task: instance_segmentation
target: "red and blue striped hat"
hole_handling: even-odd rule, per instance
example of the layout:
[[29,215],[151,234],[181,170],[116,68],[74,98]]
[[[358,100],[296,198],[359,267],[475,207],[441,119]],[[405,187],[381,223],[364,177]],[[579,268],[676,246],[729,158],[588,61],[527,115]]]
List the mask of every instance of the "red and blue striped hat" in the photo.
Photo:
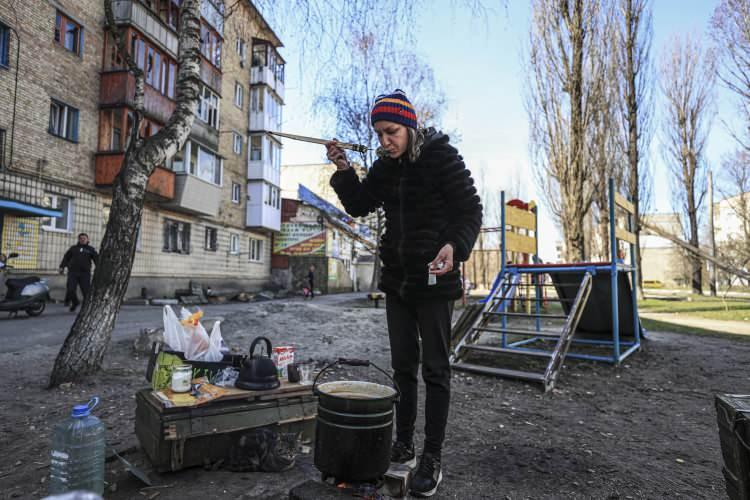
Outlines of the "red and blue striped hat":
[[393,93],[379,95],[375,100],[371,113],[371,120],[372,126],[378,121],[385,120],[401,124],[416,129],[418,125],[415,110],[402,89],[396,89]]

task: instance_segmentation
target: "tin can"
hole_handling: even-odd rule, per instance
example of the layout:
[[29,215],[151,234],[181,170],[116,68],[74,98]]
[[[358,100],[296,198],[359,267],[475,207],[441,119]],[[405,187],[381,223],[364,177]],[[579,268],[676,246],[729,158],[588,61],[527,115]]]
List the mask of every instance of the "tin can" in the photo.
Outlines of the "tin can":
[[288,366],[294,363],[294,353],[295,349],[294,346],[278,346],[273,348],[272,359],[277,368],[278,375],[280,379],[286,379],[288,375]]

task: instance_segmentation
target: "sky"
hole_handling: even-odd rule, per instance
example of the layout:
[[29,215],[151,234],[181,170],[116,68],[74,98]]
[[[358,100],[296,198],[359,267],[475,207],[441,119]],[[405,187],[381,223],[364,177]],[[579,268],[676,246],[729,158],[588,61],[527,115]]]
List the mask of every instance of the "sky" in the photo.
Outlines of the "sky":
[[[555,258],[555,243],[561,239],[560,231],[540,200],[532,172],[528,138],[528,119],[524,105],[525,80],[522,55],[527,41],[530,19],[530,1],[510,0],[487,21],[476,21],[465,9],[452,8],[449,0],[434,0],[428,16],[414,22],[416,43],[415,51],[431,66],[447,100],[443,123],[446,129],[458,131],[461,137],[457,145],[475,179],[483,179],[489,192],[496,193],[510,188],[513,177],[520,178],[525,198],[538,200],[540,207],[540,256],[549,262]],[[669,41],[676,35],[692,34],[709,43],[707,28],[717,0],[653,0],[653,29],[652,56],[657,64]],[[282,130],[286,132],[323,137],[331,122],[311,112],[315,89],[301,72],[300,55],[293,36],[285,38],[281,54],[287,60],[286,93]],[[733,120],[732,95],[717,85],[717,114],[708,139],[706,159],[710,168],[718,169],[722,155],[734,149],[733,140],[721,121]],[[654,190],[651,211],[673,212],[669,175],[665,166],[659,140],[657,115],[657,134],[652,141],[649,157],[654,173]],[[282,158],[284,164],[325,162],[324,150],[320,146],[285,140]],[[655,105],[657,113],[662,103],[660,94],[657,90]]]

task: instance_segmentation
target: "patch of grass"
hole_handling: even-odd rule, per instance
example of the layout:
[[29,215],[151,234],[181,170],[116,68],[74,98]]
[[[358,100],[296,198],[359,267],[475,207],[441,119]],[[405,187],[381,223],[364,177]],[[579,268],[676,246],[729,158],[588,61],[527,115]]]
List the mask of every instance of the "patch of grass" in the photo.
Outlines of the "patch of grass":
[[727,333],[723,331],[719,331],[701,328],[690,327],[664,321],[653,320],[645,318],[641,318],[641,325],[648,331],[658,331],[694,335],[703,335],[712,336],[741,341],[750,341],[750,336]]
[[750,301],[739,299],[728,299],[724,301],[720,298],[694,296],[689,300],[678,300],[646,299],[639,302],[639,309],[644,312],[665,313],[677,313],[686,315],[719,320],[750,321]]

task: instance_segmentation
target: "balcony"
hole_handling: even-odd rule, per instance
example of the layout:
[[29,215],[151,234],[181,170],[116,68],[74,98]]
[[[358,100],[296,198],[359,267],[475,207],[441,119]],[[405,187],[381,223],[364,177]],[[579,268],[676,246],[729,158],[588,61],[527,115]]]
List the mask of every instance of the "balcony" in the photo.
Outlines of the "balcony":
[[[106,106],[127,106],[134,109],[135,77],[126,70],[117,70],[102,73],[100,92],[100,104]],[[149,85],[144,85],[144,101],[145,115],[163,124],[168,121],[175,109],[175,102],[165,96]]]
[[193,122],[190,135],[204,145],[215,151],[219,151],[219,131],[201,120],[200,118],[196,117]]
[[[122,168],[122,164],[124,157],[124,153],[120,152],[106,152],[104,153],[96,153],[95,158],[95,183],[97,187],[105,187],[112,186],[115,178]],[[174,198],[175,194],[175,173],[168,169],[161,167],[156,167],[149,179],[146,189],[147,193],[153,194],[165,200],[170,200]]]
[[274,231],[276,232],[280,231],[281,223],[280,210],[265,204],[255,205],[248,204],[247,209],[246,226],[253,229]]
[[175,59],[177,58],[178,48],[178,38],[173,30],[165,25],[159,17],[153,12],[137,1],[131,0],[113,0],[112,5],[116,23],[121,24],[130,24],[136,27],[140,31],[157,43]]
[[275,168],[269,161],[263,161],[260,160],[256,161],[248,161],[248,173],[247,178],[251,181],[265,181],[276,186],[280,186],[280,170]]
[[214,217],[218,215],[220,205],[222,190],[220,186],[206,181],[193,175],[182,173],[178,173],[175,179],[175,195],[172,201],[164,205],[174,210],[197,215],[202,215]]
[[278,96],[283,103],[285,93],[284,82],[280,79],[277,78],[275,72],[268,66],[255,66],[250,69],[250,85],[263,84],[268,85]]
[[279,120],[267,111],[251,111],[249,114],[249,131],[253,132],[264,131],[280,131]]
[[275,231],[280,231],[281,225],[281,210],[273,205],[269,203],[269,186],[264,182],[248,182],[247,188],[248,198],[246,209],[246,226],[253,229]]
[[216,93],[221,96],[222,72],[211,63],[203,56],[201,57],[200,72],[200,78],[203,83],[209,87]]

